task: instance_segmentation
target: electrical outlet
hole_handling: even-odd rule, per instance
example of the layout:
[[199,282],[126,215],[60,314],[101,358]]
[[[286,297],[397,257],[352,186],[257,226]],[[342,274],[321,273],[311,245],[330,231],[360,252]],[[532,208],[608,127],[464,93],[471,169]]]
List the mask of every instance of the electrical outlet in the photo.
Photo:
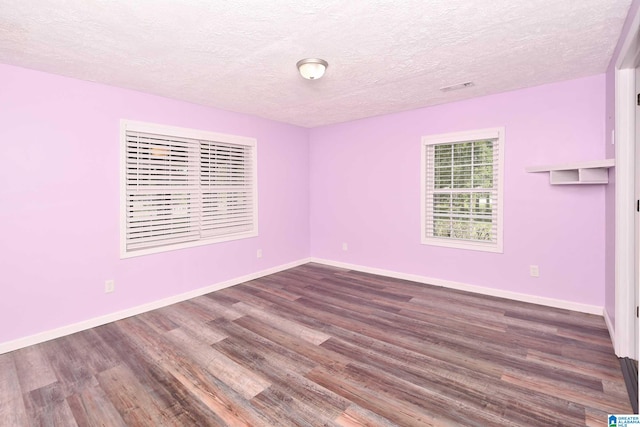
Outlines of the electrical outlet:
[[113,280],[106,280],[105,283],[105,293],[110,293],[114,292],[115,288],[115,281]]
[[346,242],[342,243],[342,249],[343,251],[347,251],[348,250],[348,246]]
[[539,266],[537,265],[530,265],[530,276],[533,277],[539,277],[540,273],[539,272]]
[[257,258],[262,258],[263,255],[262,250],[263,249],[258,249],[257,252]]

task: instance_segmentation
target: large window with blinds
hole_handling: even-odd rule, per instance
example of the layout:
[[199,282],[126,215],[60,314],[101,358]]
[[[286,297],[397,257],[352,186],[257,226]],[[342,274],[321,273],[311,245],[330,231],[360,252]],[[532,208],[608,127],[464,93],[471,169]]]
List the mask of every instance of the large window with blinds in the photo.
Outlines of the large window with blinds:
[[428,136],[422,137],[422,180],[421,227],[423,244],[496,252],[502,252],[503,230],[502,218],[503,206],[502,194],[503,180],[504,128],[494,128],[474,131]]
[[258,236],[257,209],[256,139],[124,120],[121,123],[121,254],[123,258],[212,243]]

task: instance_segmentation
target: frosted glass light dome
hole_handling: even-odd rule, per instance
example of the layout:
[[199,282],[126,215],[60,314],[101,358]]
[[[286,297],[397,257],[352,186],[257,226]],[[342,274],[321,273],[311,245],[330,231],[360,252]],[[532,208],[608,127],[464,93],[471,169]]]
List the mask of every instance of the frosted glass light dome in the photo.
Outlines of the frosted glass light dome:
[[297,66],[301,75],[306,79],[313,80],[321,78],[324,74],[328,64],[325,60],[314,58],[301,59],[303,60],[298,61]]

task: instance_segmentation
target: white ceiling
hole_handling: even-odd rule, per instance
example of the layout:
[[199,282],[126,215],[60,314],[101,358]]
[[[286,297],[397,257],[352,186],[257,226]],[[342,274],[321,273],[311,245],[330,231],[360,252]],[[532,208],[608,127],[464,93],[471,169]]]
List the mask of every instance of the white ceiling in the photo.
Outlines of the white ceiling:
[[[313,127],[405,110],[605,72],[632,0],[269,0],[0,0],[0,62],[127,88],[308,127]],[[307,57],[321,57],[330,63],[325,77],[316,81],[302,80],[295,67],[297,60]],[[445,93],[439,88],[468,81],[476,83],[471,88]]]

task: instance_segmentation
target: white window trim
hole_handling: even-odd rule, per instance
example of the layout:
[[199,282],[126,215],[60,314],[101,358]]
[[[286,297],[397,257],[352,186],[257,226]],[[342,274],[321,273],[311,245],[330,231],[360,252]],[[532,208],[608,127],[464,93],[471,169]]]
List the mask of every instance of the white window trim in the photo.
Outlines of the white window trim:
[[[121,259],[129,258],[211,244],[254,237],[258,236],[258,199],[257,176],[258,172],[257,159],[257,139],[234,135],[210,132],[201,130],[177,127],[122,119],[120,123],[120,255]],[[247,232],[208,238],[194,241],[167,245],[153,248],[141,249],[133,251],[127,251],[127,243],[126,239],[127,225],[126,172],[127,153],[126,148],[126,130],[155,134],[175,136],[193,139],[241,145],[246,145],[252,147],[253,178],[252,192],[253,202],[253,229]]]
[[[503,253],[503,230],[504,226],[503,215],[504,199],[503,195],[504,181],[504,139],[505,131],[504,127],[498,127],[478,130],[423,136],[421,146],[421,243],[427,245],[491,252]],[[438,238],[426,236],[426,207],[427,186],[426,153],[428,145],[449,144],[459,142],[478,140],[483,139],[497,139],[498,149],[498,178],[497,189],[498,201],[497,218],[498,224],[496,238],[496,242],[487,243]]]

